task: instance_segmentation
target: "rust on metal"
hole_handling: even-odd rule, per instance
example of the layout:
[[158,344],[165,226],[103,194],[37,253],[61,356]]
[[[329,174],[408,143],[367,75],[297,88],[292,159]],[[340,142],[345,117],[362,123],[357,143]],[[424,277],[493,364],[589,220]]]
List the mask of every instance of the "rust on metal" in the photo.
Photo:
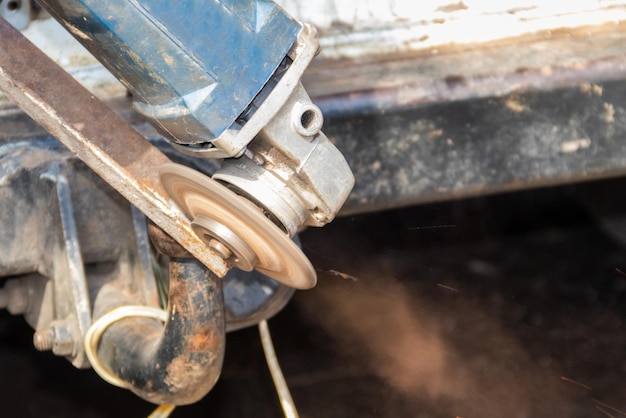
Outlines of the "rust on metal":
[[152,222],[148,222],[148,231],[151,242],[159,253],[169,257],[180,258],[193,258],[193,256],[183,247],[162,229],[157,225]]
[[206,395],[216,383],[221,371],[225,349],[225,320],[222,282],[196,260],[172,258],[169,264],[168,318],[165,326],[152,319],[142,318],[125,318],[111,325],[103,335],[97,352],[108,370],[130,385],[130,390],[142,398],[153,403],[182,405],[196,402]]
[[351,59],[321,59],[314,61],[303,77],[303,85],[326,114],[352,114],[364,111],[377,111],[488,97],[499,97],[515,92],[531,90],[551,91],[556,89],[575,86],[586,81],[622,80],[626,72],[626,57],[623,52],[623,46],[626,41],[626,23],[557,30],[488,42],[465,44],[438,45],[436,49],[427,48],[406,53],[388,53]]
[[166,156],[147,141],[120,117],[85,89],[61,68],[39,50],[3,19],[0,20],[0,89],[30,116],[61,142],[122,195],[144,213],[219,277],[223,276],[228,269],[226,263],[214,253],[194,234],[189,222],[173,204],[159,181],[158,172],[159,167],[171,161]]

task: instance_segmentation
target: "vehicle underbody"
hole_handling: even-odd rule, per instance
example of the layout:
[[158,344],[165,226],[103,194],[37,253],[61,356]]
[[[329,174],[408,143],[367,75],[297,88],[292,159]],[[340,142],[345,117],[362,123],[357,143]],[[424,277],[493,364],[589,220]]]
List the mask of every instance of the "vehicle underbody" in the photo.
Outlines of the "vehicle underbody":
[[[269,1],[209,2],[224,15],[210,34],[236,27],[240,33],[215,41],[215,51],[185,37],[194,31],[193,7],[174,16],[166,6],[147,1],[107,6],[85,1],[0,2],[3,19],[0,25],[0,125],[0,226],[0,307],[23,317],[34,330],[33,346],[67,358],[77,368],[93,367],[103,379],[157,405],[183,405],[197,402],[212,389],[221,371],[227,332],[262,324],[284,308],[296,290],[314,287],[319,272],[345,274],[310,262],[297,236],[308,228],[324,226],[336,216],[349,217],[415,206],[624,176],[626,172],[626,103],[626,57],[624,53],[626,2],[544,6],[531,1],[490,7],[486,2],[430,2],[421,11],[403,2],[353,4],[339,0],[313,6],[286,0],[279,2],[293,17]],[[70,33],[102,61],[115,77],[70,37]],[[223,59],[213,67],[210,55],[205,48]]]

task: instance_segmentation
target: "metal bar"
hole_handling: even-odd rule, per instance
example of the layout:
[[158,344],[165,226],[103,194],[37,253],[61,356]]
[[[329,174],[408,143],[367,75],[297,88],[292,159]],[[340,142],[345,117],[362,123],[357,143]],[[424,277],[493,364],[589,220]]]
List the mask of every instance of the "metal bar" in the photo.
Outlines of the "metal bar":
[[193,232],[189,222],[171,202],[159,181],[158,172],[160,166],[171,161],[163,154],[150,144],[121,118],[80,85],[4,20],[0,20],[0,87],[14,102],[75,154],[102,178],[176,240],[194,256],[218,276],[222,277],[228,270],[226,263],[211,251]]
[[136,240],[137,251],[138,255],[138,264],[140,265],[143,278],[142,282],[147,291],[147,294],[151,296],[147,301],[149,305],[158,307],[160,304],[160,297],[151,256],[150,240],[147,227],[147,220],[144,214],[135,207],[131,205],[131,213]]
[[356,185],[342,210],[343,215],[376,211],[418,204],[621,176],[626,176],[626,80],[598,84],[582,83],[578,87],[548,92],[532,91],[502,97],[450,103],[346,118],[327,118],[326,131],[329,137],[334,139],[355,173]]
[[[53,273],[54,282],[55,298],[58,302],[54,308],[58,318],[62,318],[63,323],[69,325],[70,334],[74,340],[81,341],[91,323],[91,307],[87,282],[81,248],[78,237],[78,231],[68,178],[64,167],[54,164],[41,176],[53,182],[57,201],[58,213],[52,219],[48,230],[57,231],[54,237],[53,254],[49,267]],[[88,362],[81,349],[76,350],[72,349],[72,363],[77,367],[88,367]],[[69,355],[64,350],[53,346],[54,354]],[[68,340],[68,345],[72,345]]]
[[617,80],[626,78],[626,57],[623,52],[626,41],[626,23],[555,31],[548,36],[540,34],[505,40],[495,43],[480,43],[464,46],[454,45],[440,46],[435,50],[426,49],[409,54],[392,53],[355,59],[319,59],[313,62],[302,79],[307,91],[324,112],[325,116],[354,115],[370,112],[390,111],[415,106],[488,97],[499,97],[512,93],[531,89],[547,91],[575,86],[582,82]]

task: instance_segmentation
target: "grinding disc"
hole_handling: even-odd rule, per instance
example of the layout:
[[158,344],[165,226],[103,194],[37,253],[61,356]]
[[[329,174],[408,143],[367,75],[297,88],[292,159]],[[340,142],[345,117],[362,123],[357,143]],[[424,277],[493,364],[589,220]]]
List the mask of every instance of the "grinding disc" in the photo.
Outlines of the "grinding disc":
[[[307,289],[316,285],[315,270],[308,259],[290,237],[264,215],[261,209],[243,197],[236,194],[218,182],[195,170],[185,166],[173,163],[162,166],[159,172],[162,184],[172,199],[192,222],[194,229],[201,239],[208,243],[212,237],[227,247],[234,255],[237,261],[250,267],[283,284],[300,289]],[[208,228],[211,232],[204,235],[198,232]]]

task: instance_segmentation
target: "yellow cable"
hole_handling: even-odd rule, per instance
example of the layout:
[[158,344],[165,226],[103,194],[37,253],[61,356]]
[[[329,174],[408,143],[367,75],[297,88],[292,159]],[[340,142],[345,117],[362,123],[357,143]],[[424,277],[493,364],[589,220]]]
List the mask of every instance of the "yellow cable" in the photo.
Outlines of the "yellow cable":
[[174,405],[164,404],[166,405],[161,405],[156,408],[147,418],[168,418],[173,411],[174,411],[175,407]]
[[144,306],[123,306],[112,310],[101,317],[92,324],[85,335],[84,344],[85,353],[94,371],[105,381],[115,386],[128,389],[130,385],[109,371],[104,365],[97,354],[97,350],[100,339],[105,331],[113,324],[122,319],[132,317],[142,317],[153,318],[165,322],[167,321],[167,312],[161,309]]
[[263,349],[271,376],[273,380],[285,418],[299,418],[294,402],[277,359],[268,325],[266,320],[262,320],[258,325]]
[[[144,306],[124,306],[115,309],[102,316],[92,324],[86,334],[84,342],[86,356],[95,372],[104,380],[113,385],[124,388],[128,388],[129,384],[107,370],[97,355],[97,349],[100,339],[105,331],[114,323],[122,319],[130,317],[145,317],[157,319],[163,322],[167,321],[167,312],[161,309]],[[277,359],[267,321],[263,320],[259,324],[259,330],[263,349],[271,376],[274,383],[285,418],[299,418],[294,402]],[[175,410],[175,405],[160,405],[147,418],[167,418]]]
[[[126,382],[106,369],[97,354],[97,350],[100,339],[105,331],[113,324],[122,319],[132,317],[144,317],[157,319],[163,322],[167,321],[167,312],[161,309],[144,306],[123,306],[112,310],[101,317],[92,324],[86,333],[84,341],[85,353],[94,371],[105,381],[115,386],[128,389],[130,385]],[[158,406],[147,418],[168,418],[176,406],[167,404]]]

